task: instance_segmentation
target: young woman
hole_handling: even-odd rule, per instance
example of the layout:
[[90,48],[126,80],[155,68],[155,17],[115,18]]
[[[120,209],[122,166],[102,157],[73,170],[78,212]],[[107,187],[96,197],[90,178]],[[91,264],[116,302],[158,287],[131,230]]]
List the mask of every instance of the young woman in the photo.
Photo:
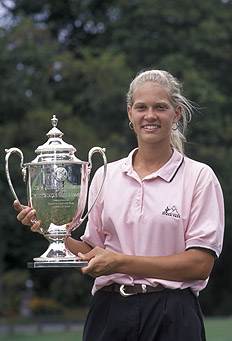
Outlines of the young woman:
[[[82,259],[89,261],[88,266],[82,268],[82,272],[96,278],[93,288],[93,300],[85,326],[83,339],[87,341],[123,340],[156,341],[192,341],[205,340],[205,335],[202,315],[198,300],[199,293],[206,285],[215,260],[220,254],[222,248],[224,224],[224,211],[222,191],[219,182],[209,166],[192,160],[184,155],[183,149],[184,131],[192,112],[192,106],[181,93],[179,82],[166,71],[152,70],[141,73],[131,82],[127,97],[127,108],[130,127],[137,135],[138,147],[125,158],[109,164],[106,178],[102,193],[90,214],[85,233],[80,242],[69,237],[66,242],[68,248]],[[89,204],[93,200],[100,185],[102,167],[96,173],[90,187],[89,196]],[[24,224],[29,224],[35,213],[31,208],[27,208],[19,213],[18,218]],[[34,231],[38,231],[39,222],[30,227]]]

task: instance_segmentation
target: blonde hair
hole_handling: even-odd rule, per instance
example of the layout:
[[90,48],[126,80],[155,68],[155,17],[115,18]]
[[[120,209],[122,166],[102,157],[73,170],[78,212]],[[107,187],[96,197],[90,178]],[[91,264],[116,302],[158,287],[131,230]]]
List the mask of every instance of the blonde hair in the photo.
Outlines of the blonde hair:
[[191,120],[192,113],[195,107],[181,94],[181,83],[168,72],[161,70],[148,70],[150,71],[145,71],[138,74],[131,83],[127,95],[127,105],[133,107],[134,93],[139,86],[148,81],[152,82],[157,83],[165,87],[170,101],[175,109],[179,106],[181,107],[182,119],[178,123],[178,128],[172,129],[170,141],[172,147],[176,149],[184,155],[184,143],[186,140],[184,135],[187,127],[187,123]]

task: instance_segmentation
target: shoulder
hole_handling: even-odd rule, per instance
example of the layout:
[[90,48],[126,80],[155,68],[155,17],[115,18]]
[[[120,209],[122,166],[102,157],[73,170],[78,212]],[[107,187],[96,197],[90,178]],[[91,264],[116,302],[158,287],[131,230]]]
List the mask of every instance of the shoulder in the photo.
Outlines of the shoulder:
[[208,165],[202,162],[194,160],[189,157],[185,156],[184,159],[185,164],[188,170],[194,172],[201,172],[203,171],[209,173],[214,173],[211,167]]
[[215,184],[219,184],[219,183],[218,179],[212,168],[208,165],[202,162],[197,161],[185,156],[184,160],[185,170],[187,173],[189,178],[190,177],[196,180],[197,182],[203,186],[211,182]]

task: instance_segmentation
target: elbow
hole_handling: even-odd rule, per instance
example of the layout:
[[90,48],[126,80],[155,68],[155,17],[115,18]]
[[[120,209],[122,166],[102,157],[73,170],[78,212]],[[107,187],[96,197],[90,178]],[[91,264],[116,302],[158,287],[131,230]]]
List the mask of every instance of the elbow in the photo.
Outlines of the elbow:
[[213,254],[208,252],[204,250],[194,249],[188,251],[192,258],[191,264],[190,268],[192,268],[192,276],[191,280],[207,280],[211,273],[214,264],[215,258]]
[[198,280],[203,280],[203,281],[208,279],[210,275],[210,271],[209,273],[204,272],[206,273],[202,273],[201,276],[200,275]]
[[196,271],[193,279],[196,280],[207,280],[209,277],[211,273],[213,266],[213,264],[208,264],[210,263],[204,264],[205,263],[196,265]]
[[201,279],[203,280],[207,280],[205,279],[209,278],[210,275],[213,267],[213,264],[209,266],[207,266],[202,270]]
[[190,272],[187,276],[187,272],[185,278],[183,278],[183,280],[188,281],[203,281],[208,279],[210,275],[211,271],[211,269],[205,268],[200,267],[202,266],[196,265],[194,271]]

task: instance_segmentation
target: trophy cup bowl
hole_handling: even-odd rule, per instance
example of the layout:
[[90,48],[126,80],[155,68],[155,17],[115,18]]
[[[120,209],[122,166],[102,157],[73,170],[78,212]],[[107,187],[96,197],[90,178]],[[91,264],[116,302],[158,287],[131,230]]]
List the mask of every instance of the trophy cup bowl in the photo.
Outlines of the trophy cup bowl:
[[[49,138],[47,142],[34,151],[39,154],[32,162],[23,164],[24,159],[22,151],[18,148],[11,148],[6,150],[6,174],[9,185],[14,198],[18,200],[20,208],[23,209],[14,189],[11,180],[9,169],[9,158],[12,153],[16,153],[21,157],[20,165],[23,175],[23,179],[27,186],[27,197],[29,205],[36,210],[36,219],[41,221],[40,229],[44,236],[49,242],[49,248],[39,257],[33,258],[34,262],[29,262],[28,267],[38,268],[49,267],[80,267],[85,266],[89,263],[80,260],[77,256],[71,253],[65,246],[65,240],[86,218],[93,207],[101,191],[106,176],[107,162],[104,148],[94,147],[88,152],[88,162],[79,160],[74,154],[76,150],[73,146],[66,143],[62,140],[63,133],[57,127],[58,120],[54,114],[52,120],[53,128],[46,134]],[[88,192],[88,182],[92,167],[92,158],[93,154],[98,152],[102,155],[104,164],[104,170],[102,182],[96,197],[87,213],[82,217],[85,209]]]

